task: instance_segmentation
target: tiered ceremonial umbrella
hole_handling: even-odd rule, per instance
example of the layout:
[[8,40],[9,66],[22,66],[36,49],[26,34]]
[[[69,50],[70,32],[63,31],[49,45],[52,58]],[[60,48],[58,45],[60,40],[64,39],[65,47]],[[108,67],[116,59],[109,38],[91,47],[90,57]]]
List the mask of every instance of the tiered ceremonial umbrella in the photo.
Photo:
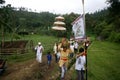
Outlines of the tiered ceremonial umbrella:
[[[66,31],[64,20],[65,20],[64,17],[60,16],[59,16],[55,18],[55,21],[52,28],[53,30],[62,31]],[[68,46],[69,44],[66,38],[64,36],[61,41],[61,45]],[[59,37],[58,40],[59,42]]]
[[52,28],[54,30],[61,30],[59,31],[63,30],[66,30],[65,25],[66,24],[62,21],[64,21],[64,17],[60,16],[59,16],[55,18],[55,21]]

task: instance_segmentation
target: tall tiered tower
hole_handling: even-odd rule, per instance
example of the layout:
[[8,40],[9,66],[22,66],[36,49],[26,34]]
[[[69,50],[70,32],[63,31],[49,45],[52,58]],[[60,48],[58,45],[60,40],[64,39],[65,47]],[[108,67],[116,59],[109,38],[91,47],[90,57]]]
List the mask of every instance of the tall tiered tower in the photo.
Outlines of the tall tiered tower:
[[59,16],[55,18],[55,21],[52,28],[54,30],[66,30],[65,25],[66,24],[62,21],[66,20],[63,18],[65,17]]

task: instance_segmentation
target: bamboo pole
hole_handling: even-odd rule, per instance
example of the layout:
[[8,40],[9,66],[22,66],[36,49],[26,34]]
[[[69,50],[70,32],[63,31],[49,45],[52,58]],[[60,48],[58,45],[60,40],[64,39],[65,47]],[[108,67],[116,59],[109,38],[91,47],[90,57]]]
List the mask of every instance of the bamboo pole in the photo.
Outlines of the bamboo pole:
[[[87,35],[86,34],[86,30],[85,17],[85,13],[84,4],[84,0],[82,0],[83,12],[83,14],[84,26],[85,38],[85,47],[86,45]],[[87,80],[87,72],[88,74],[87,69],[87,49],[85,49],[86,55],[86,80]]]

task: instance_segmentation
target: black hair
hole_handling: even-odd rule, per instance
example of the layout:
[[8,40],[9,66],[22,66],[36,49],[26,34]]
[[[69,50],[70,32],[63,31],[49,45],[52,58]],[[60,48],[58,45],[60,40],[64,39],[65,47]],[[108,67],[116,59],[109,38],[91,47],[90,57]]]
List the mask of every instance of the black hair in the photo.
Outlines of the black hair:
[[47,53],[50,54],[50,52]]
[[73,45],[75,43],[70,43]]
[[79,50],[80,54],[82,52],[84,52],[84,48],[80,48]]

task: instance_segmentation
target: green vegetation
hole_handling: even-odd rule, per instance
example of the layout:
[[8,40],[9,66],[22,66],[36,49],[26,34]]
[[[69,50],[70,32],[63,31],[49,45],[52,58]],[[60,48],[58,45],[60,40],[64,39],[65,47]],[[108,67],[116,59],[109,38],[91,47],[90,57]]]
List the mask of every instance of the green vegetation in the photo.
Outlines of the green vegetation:
[[[87,65],[88,73],[87,77],[88,75],[87,79],[90,80],[120,80],[120,75],[119,77],[120,71],[120,67],[119,63],[120,59],[120,44],[113,43],[109,42],[101,41],[95,41],[95,39],[89,47],[87,53],[88,54],[87,59]],[[71,72],[73,73],[71,78],[73,79],[71,80],[75,80],[77,75],[76,76],[76,71],[74,70]]]
[[86,14],[86,25],[89,32],[96,34],[96,37],[100,37],[100,39],[104,40],[108,40],[110,41],[119,43],[120,41],[120,26],[119,28],[120,22],[120,11],[119,13],[120,9],[120,1],[118,0],[106,0],[106,3],[110,5],[108,8],[100,11],[98,11],[92,14]]
[[120,71],[120,67],[119,63],[120,59],[120,44],[113,43],[107,42],[94,41],[91,45],[88,50],[88,79],[91,80],[120,80],[120,75],[119,77]]
[[[119,70],[120,66],[119,64],[120,58],[120,53],[119,55],[120,49],[120,44],[112,43],[111,42],[97,41],[94,40],[90,46],[88,50],[88,78],[90,80],[118,80],[120,79],[119,75],[120,73],[120,68]],[[45,50],[44,55],[48,50],[52,51],[53,46],[54,42],[55,42],[59,39],[58,38],[51,36],[47,36],[43,35],[45,36],[37,35],[27,35],[21,38],[28,40],[33,40],[34,42],[34,46],[38,44],[37,43],[38,41],[42,42],[42,44],[45,48]],[[23,54],[19,54],[4,56],[1,57],[5,59],[6,59],[11,63],[21,62],[29,60],[35,58],[35,52],[33,52],[35,51]],[[73,75],[75,75],[71,78],[74,80],[76,78],[75,71],[73,71]]]
[[[23,37],[20,38],[23,40],[32,40],[33,42],[33,47],[34,47],[39,43],[37,42],[41,42],[45,50],[43,53],[44,54],[45,54],[49,51],[53,52],[53,46],[56,41],[57,43],[58,38],[52,36],[48,36],[34,35],[27,35]],[[27,60],[35,58],[36,54],[34,50],[33,48],[33,50],[29,50],[29,52],[22,54],[7,55],[0,55],[0,59],[1,58],[5,59],[11,62],[18,62],[27,61]]]
[[[92,43],[89,48],[88,51],[88,80],[120,80],[120,75],[119,77],[120,71],[120,67],[119,63],[120,59],[120,43],[120,32],[120,1],[118,0],[106,0],[107,2],[110,6],[106,9],[92,13],[87,13],[85,17],[86,17],[86,28],[87,36],[92,36],[91,40],[93,41]],[[65,20],[67,31],[65,32],[56,32],[52,30],[51,29],[51,28],[53,25],[55,17],[59,15],[47,12],[36,13],[31,11],[31,12],[22,7],[17,10],[16,8],[11,7],[11,5],[9,4],[5,6],[1,5],[5,3],[5,0],[0,0],[0,26],[0,42],[8,40],[18,40],[16,39],[23,40],[32,40],[34,45],[33,46],[38,45],[36,44],[40,41],[44,47],[45,49],[44,55],[47,51],[53,51],[53,49],[52,49],[55,42],[58,41],[58,38],[52,36],[65,36],[68,38],[72,36],[73,36],[71,32],[72,31],[72,27],[71,23],[81,14],[69,13],[71,14],[65,14],[62,16],[66,19]],[[11,62],[20,62],[35,58],[35,52],[30,51],[30,52],[23,54],[18,54],[7,56],[5,56],[1,55],[1,58],[4,58]],[[110,41],[112,42],[98,41],[94,41],[93,40],[98,37],[102,40]],[[20,32],[24,32],[24,33],[28,32],[29,34],[30,35],[21,35],[17,34]],[[30,34],[34,33],[33,35]],[[75,75],[75,71],[74,74],[72,75]],[[113,43],[116,42],[118,43]]]
[[[16,34],[23,32],[24,33],[35,33],[45,35],[52,35],[56,36],[59,34],[54,34],[55,32],[50,28],[52,27],[55,20],[55,17],[59,15],[60,14],[55,14],[48,12],[42,12],[38,13],[30,11],[26,8],[22,7],[18,8],[13,7],[12,8],[10,4],[6,5],[7,6],[1,5],[5,3],[5,0],[0,0],[1,7],[0,10],[0,33],[2,34],[0,37],[0,38],[4,36],[5,36],[6,33],[11,33],[11,40],[13,40],[15,38],[20,38]],[[120,1],[118,0],[106,0],[106,4],[107,4],[111,5],[107,8],[100,11],[96,11],[95,13],[86,13],[85,18],[86,16],[86,31],[88,35],[87,35],[88,37],[91,33],[93,36],[93,34],[97,37],[98,37],[102,40],[108,40],[110,41],[119,43],[120,41],[120,29],[119,24],[120,26],[120,21],[119,16],[120,18]],[[65,20],[67,31],[65,32],[59,32],[62,33],[58,36],[65,36],[69,38],[69,37],[73,36],[72,31],[72,27],[71,23],[81,14],[71,13],[69,14],[65,14],[61,15],[65,18]]]

